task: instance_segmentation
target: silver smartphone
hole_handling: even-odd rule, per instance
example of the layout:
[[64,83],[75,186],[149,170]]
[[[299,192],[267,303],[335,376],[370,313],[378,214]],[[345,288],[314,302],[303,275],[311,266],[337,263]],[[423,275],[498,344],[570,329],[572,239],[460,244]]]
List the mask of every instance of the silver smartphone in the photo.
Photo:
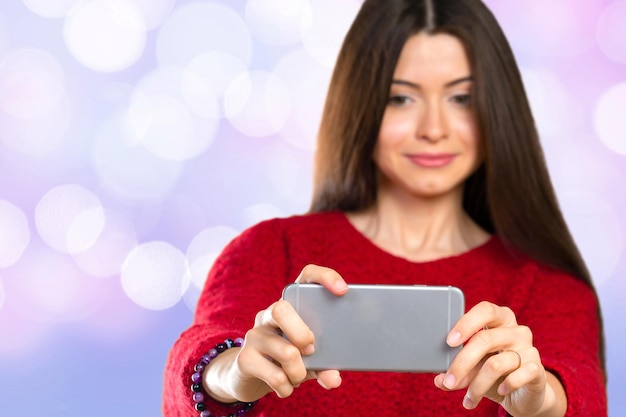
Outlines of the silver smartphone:
[[446,338],[453,325],[464,313],[465,301],[463,292],[459,288],[450,286],[396,285],[349,285],[349,290],[344,296],[335,296],[318,284],[290,284],[283,290],[283,298],[292,305],[315,335],[315,353],[303,357],[306,369],[317,370],[327,369],[373,371],[416,372],[440,372],[446,370],[461,347],[451,348],[446,343]]

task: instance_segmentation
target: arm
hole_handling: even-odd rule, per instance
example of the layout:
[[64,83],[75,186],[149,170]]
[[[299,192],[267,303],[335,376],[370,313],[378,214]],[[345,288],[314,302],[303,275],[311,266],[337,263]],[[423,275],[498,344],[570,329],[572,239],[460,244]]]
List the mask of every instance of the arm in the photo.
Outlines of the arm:
[[[258,398],[272,389],[257,375],[237,374],[238,364],[247,361],[251,353],[259,350],[258,341],[266,340],[261,333],[277,338],[276,321],[280,321],[285,309],[283,303],[274,304],[284,286],[294,278],[290,277],[293,266],[288,263],[289,257],[281,234],[271,222],[266,222],[245,232],[227,246],[210,272],[197,306],[193,325],[181,335],[172,348],[166,366],[163,399],[163,413],[168,417],[196,415],[190,391],[190,380],[194,365],[211,347],[227,338],[247,337],[242,349],[234,348],[223,353],[210,364],[204,374],[204,386],[219,400]],[[233,411],[216,402],[210,405],[212,411],[217,407],[226,414]],[[258,354],[253,363],[262,358],[264,365],[272,362]],[[277,388],[278,395],[284,395],[284,388]],[[291,378],[297,384],[302,375]],[[245,376],[250,384],[241,383],[246,379],[239,376]],[[295,349],[306,349],[305,345]]]

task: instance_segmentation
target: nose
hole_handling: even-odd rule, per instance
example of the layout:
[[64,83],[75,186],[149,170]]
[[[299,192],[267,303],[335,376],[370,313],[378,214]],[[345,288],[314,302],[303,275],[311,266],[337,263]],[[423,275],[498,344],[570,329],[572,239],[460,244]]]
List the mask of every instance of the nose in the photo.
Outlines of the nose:
[[431,142],[437,142],[447,137],[449,128],[445,110],[441,108],[441,105],[436,103],[430,103],[425,105],[419,118],[416,133],[417,139],[424,140]]

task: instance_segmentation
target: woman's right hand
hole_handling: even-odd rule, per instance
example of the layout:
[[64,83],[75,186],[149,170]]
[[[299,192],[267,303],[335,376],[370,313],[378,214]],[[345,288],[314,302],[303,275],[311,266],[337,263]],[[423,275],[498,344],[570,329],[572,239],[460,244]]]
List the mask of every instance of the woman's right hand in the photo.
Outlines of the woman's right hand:
[[[342,383],[338,370],[307,371],[303,362],[302,355],[311,355],[314,351],[314,336],[312,332],[289,303],[283,300],[279,300],[257,314],[254,327],[247,332],[243,346],[239,349],[229,349],[217,357],[205,371],[204,376],[205,388],[216,400],[224,402],[242,401],[247,402],[254,401],[273,391],[281,398],[288,397],[303,382],[315,378],[321,386],[327,389],[334,389]],[[315,265],[307,265],[296,280],[297,283],[318,283],[334,295],[341,296],[347,292],[348,286],[341,276],[332,269]]]

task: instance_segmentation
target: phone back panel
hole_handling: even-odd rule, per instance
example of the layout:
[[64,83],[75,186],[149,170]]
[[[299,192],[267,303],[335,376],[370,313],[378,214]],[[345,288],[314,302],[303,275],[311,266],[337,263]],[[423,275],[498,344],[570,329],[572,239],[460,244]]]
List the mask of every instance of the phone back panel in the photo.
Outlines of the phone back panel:
[[447,335],[454,324],[464,314],[464,295],[459,288],[447,286],[354,285],[350,285],[348,293],[339,297],[333,295],[318,284],[290,284],[285,289],[282,297],[293,306],[315,335],[315,353],[304,357],[305,366],[309,369],[319,370],[324,369],[413,372],[444,372],[460,348],[450,348],[445,342]]

